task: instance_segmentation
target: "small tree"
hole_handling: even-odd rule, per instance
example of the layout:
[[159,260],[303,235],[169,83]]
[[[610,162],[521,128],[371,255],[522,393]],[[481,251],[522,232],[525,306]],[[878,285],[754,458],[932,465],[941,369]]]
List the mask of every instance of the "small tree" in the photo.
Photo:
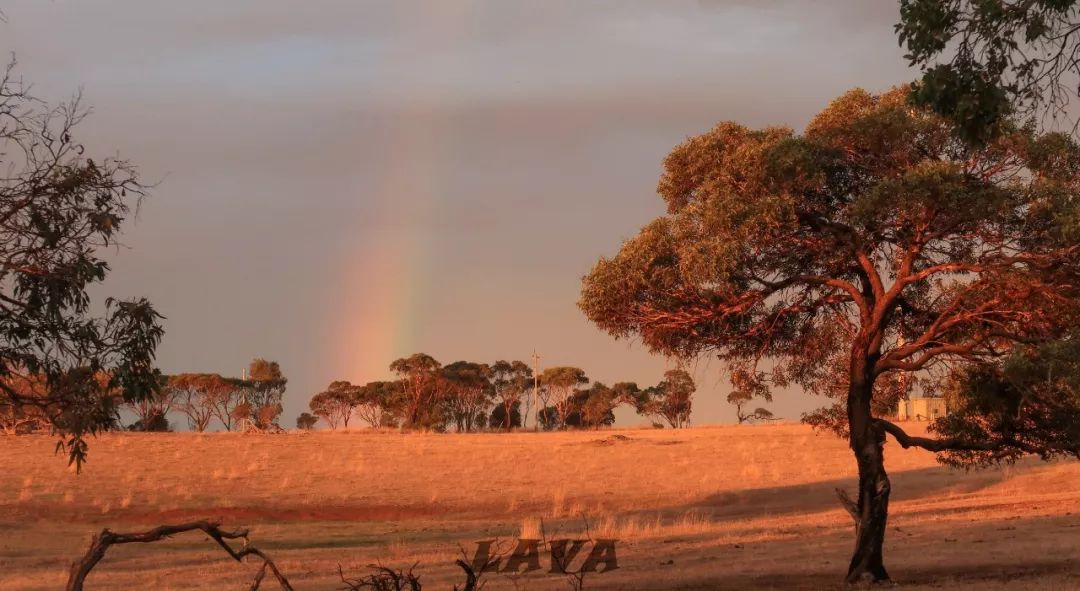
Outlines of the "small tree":
[[665,371],[665,379],[655,386],[644,390],[638,389],[636,385],[631,383],[617,384],[619,395],[633,404],[638,414],[651,417],[654,425],[659,421],[664,421],[673,428],[680,428],[688,425],[692,408],[692,400],[696,385],[689,373],[681,369]]
[[166,415],[154,410],[151,414],[141,417],[127,427],[128,431],[143,432],[173,432],[173,427]]
[[690,374],[681,368],[665,371],[665,379],[658,385],[656,391],[661,395],[654,399],[658,404],[658,414],[664,418],[672,428],[680,428],[688,426],[692,409],[693,394],[696,390],[696,385]]
[[442,376],[446,383],[448,408],[452,419],[455,423],[458,431],[471,432],[474,428],[477,416],[482,415],[486,418],[486,409],[489,408],[491,399],[494,393],[491,381],[493,369],[486,364],[458,361],[442,368]]
[[488,423],[492,429],[500,429],[508,432],[517,427],[522,427],[522,415],[520,411],[521,401],[513,401],[508,412],[507,407],[503,404],[498,404],[492,409]]
[[398,375],[403,396],[402,405],[404,428],[437,428],[444,423],[441,406],[445,395],[444,384],[440,374],[441,364],[429,355],[418,353],[406,358],[398,359],[391,363],[390,370]]
[[566,426],[566,420],[568,416],[574,409],[574,396],[580,387],[590,382],[584,371],[577,367],[552,367],[544,370],[540,378],[541,391],[547,395],[544,399],[545,405],[549,400],[556,415],[557,426],[561,428]]
[[205,403],[209,405],[212,416],[219,421],[226,431],[232,431],[236,424],[238,416],[248,416],[238,412],[238,407],[245,403],[247,392],[246,381],[240,379],[223,377],[220,386],[204,391]]
[[560,421],[560,415],[556,408],[551,406],[546,406],[538,410],[537,415],[537,423],[539,427],[546,431],[548,431],[560,428],[565,424]]
[[315,416],[307,412],[303,412],[296,418],[296,427],[301,430],[308,431],[312,430],[318,422],[318,418]]
[[[659,189],[669,211],[625,244],[614,259],[602,259],[585,279],[581,306],[590,319],[617,337],[637,335],[654,351],[687,358],[710,352],[734,367],[753,368],[762,359],[771,360],[773,383],[796,382],[811,392],[847,390],[827,420],[848,437],[859,471],[855,550],[846,575],[850,582],[888,580],[882,554],[891,484],[885,469],[883,447],[888,432],[902,444],[940,452],[986,452],[1001,458],[1034,452],[1046,457],[1073,452],[1075,443],[1040,434],[990,428],[933,438],[912,437],[874,412],[888,374],[940,371],[948,367],[990,365],[1015,346],[1054,341],[1076,325],[1080,310],[1080,148],[1063,135],[1040,135],[1014,125],[984,147],[970,147],[954,125],[925,109],[911,108],[907,88],[877,96],[855,90],[834,101],[798,136],[784,127],[753,130],[728,122],[683,143],[667,158]],[[845,363],[829,363],[842,350]],[[1044,425],[1021,425],[1038,432]]]
[[357,392],[354,413],[372,428],[392,426],[401,414],[402,396],[399,383],[387,381],[376,381],[363,385]]
[[[281,429],[277,421],[283,410],[282,402],[288,379],[283,374],[278,363],[256,357],[249,366],[247,379],[238,382],[242,389],[240,395],[244,403],[237,407],[232,414],[241,417],[240,421],[249,421],[248,427],[260,431]],[[247,404],[246,413],[239,407]]]
[[177,400],[176,392],[166,387],[161,387],[153,394],[147,397],[127,403],[127,408],[132,411],[136,418],[135,422],[129,426],[129,430],[136,431],[171,431],[167,418],[169,413],[175,409]]
[[600,382],[594,382],[590,388],[579,391],[575,405],[576,409],[573,414],[577,415],[576,420],[570,422],[582,427],[598,429],[602,426],[612,426],[615,421],[614,410],[619,403],[618,392]]
[[252,417],[253,425],[256,429],[263,431],[282,431],[278,421],[283,411],[283,406],[279,403],[277,404],[270,404],[264,405],[256,409]]
[[336,429],[341,423],[346,429],[355,408],[359,403],[359,395],[360,389],[347,381],[333,381],[326,390],[313,396],[309,403],[309,407],[313,414],[327,422],[331,429]]
[[727,395],[727,401],[735,406],[738,424],[750,422],[774,420],[774,416],[772,412],[762,407],[755,408],[752,412],[745,412],[743,407],[749,404],[757,397],[767,402],[772,402],[771,392],[765,381],[765,375],[760,372],[752,372],[745,369],[737,369],[732,372],[731,382],[734,389]]
[[251,403],[242,401],[237,404],[230,410],[229,417],[232,424],[238,427],[243,431],[246,426],[250,427],[254,425],[255,417],[254,418],[255,408]]
[[235,389],[226,379],[217,374],[188,374],[169,376],[165,389],[172,394],[175,400],[175,409],[184,414],[187,418],[189,426],[193,431],[202,432],[206,430],[217,413],[216,407],[220,400],[229,396]]
[[[491,381],[497,405],[502,407],[501,412],[492,411],[489,425],[493,428],[502,428],[508,432],[514,427],[523,427],[523,418],[521,412],[522,400],[532,383],[533,373],[532,368],[523,362],[499,360],[492,365]],[[517,420],[512,419],[517,413]]]

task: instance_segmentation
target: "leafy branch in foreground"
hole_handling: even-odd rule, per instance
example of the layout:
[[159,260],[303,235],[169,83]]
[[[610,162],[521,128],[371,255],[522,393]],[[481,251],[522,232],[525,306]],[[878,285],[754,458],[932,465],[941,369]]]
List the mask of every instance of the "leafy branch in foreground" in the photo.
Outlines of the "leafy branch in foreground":
[[896,31],[910,65],[922,67],[923,75],[913,99],[954,120],[960,134],[968,141],[985,142],[1000,134],[1013,114],[1038,116],[1067,117],[1070,102],[1080,90],[1080,8],[1075,0],[1019,0],[999,1],[961,0],[900,0],[900,19]]
[[[92,315],[88,288],[104,280],[110,268],[99,252],[118,245],[118,232],[147,191],[130,162],[114,158],[92,159],[73,134],[88,113],[77,96],[57,107],[48,107],[34,97],[16,76],[12,62],[0,76],[0,403],[22,413],[31,412],[44,419],[62,438],[57,449],[67,451],[71,461],[80,467],[87,453],[86,436],[115,425],[118,400],[130,402],[146,399],[160,390],[159,375],[154,366],[155,349],[162,339],[161,317],[145,299],[126,301],[107,298],[103,317]],[[17,385],[34,384],[30,389]]]

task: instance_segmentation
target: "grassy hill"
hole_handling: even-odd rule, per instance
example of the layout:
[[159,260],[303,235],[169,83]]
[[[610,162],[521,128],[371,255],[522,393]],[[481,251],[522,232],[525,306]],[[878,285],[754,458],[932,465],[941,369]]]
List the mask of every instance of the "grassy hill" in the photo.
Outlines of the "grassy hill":
[[[477,539],[535,537],[541,526],[555,537],[575,537],[587,524],[592,537],[617,538],[619,570],[588,576],[585,589],[838,589],[853,542],[851,520],[835,501],[835,487],[853,488],[855,464],[844,441],[799,425],[699,427],[691,430],[613,430],[559,433],[469,434],[419,434],[339,432],[261,436],[226,434],[108,434],[92,442],[90,461],[81,475],[73,474],[52,450],[55,440],[47,436],[0,437],[0,588],[13,591],[61,588],[70,563],[85,551],[89,536],[105,527],[122,532],[201,518],[218,518],[228,527],[251,527],[253,543],[272,556],[298,589],[336,589],[339,564],[347,573],[362,574],[370,562],[405,567],[417,562],[426,589],[448,589],[461,578],[452,563],[463,546],[471,557]],[[885,450],[894,488],[886,561],[895,580],[912,589],[1080,589],[1080,463],[1029,463],[996,470],[965,472],[939,467],[927,451],[901,449],[891,441]],[[89,578],[89,589],[246,589],[258,563],[238,565],[198,534],[154,544],[115,547]],[[513,580],[500,574],[490,578],[486,589],[567,589],[560,576],[535,573]]]

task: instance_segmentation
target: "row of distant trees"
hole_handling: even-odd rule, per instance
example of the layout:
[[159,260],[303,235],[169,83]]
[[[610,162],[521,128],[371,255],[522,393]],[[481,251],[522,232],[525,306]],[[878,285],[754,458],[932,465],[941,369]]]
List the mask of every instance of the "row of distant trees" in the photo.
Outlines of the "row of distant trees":
[[[636,382],[620,382],[611,386],[590,379],[581,368],[565,366],[548,368],[536,375],[525,362],[500,360],[490,364],[460,361],[443,366],[428,354],[419,353],[390,364],[395,379],[355,385],[347,381],[334,381],[310,399],[308,411],[296,418],[296,428],[313,430],[320,421],[333,429],[359,423],[372,428],[381,427],[464,432],[526,428],[553,430],[573,428],[597,428],[614,424],[614,409],[626,404],[657,427],[683,428],[689,425],[696,384],[690,374],[682,369],[668,370],[658,384],[641,389]],[[214,430],[269,432],[281,430],[282,400],[288,382],[277,362],[256,357],[243,377],[229,377],[214,373],[183,373],[159,377],[160,387],[151,396],[126,401],[118,390],[112,392],[108,375],[101,372],[95,381],[100,397],[111,401],[102,429],[158,432],[175,430],[170,417],[183,416],[191,432]],[[2,402],[0,406],[0,433],[15,434],[50,430],[48,406]],[[763,407],[750,411],[747,405],[757,397],[771,402],[770,390],[758,380],[736,374],[728,401],[735,405],[739,423],[773,419],[772,414]],[[4,379],[5,386],[29,399],[45,399],[46,379],[28,374],[13,374]]]
[[525,362],[500,360],[493,363],[461,361],[443,365],[428,354],[419,353],[393,361],[389,367],[396,379],[355,385],[347,381],[335,381],[311,398],[308,411],[297,417],[297,428],[312,429],[320,420],[331,428],[346,427],[357,420],[369,427],[396,427],[443,431],[452,429],[463,432],[486,429],[507,431],[531,425],[535,429],[597,428],[615,423],[614,409],[627,404],[657,425],[678,428],[689,425],[695,384],[689,373],[681,369],[669,370],[657,385],[641,389],[635,382],[619,382],[612,386],[590,380],[583,369],[568,366],[550,367],[537,374]]
[[[179,414],[184,416],[190,429],[199,433],[218,426],[223,430],[267,431],[280,430],[279,420],[282,413],[282,399],[287,381],[277,362],[256,358],[250,364],[244,377],[238,378],[206,373],[186,373],[168,376],[159,376],[160,386],[156,392],[142,399],[125,400],[119,389],[109,386],[111,379],[105,372],[99,372],[92,381],[99,397],[108,401],[102,423],[104,429],[140,431],[172,431],[169,416]],[[17,404],[0,401],[0,432],[15,434],[48,430],[52,419],[49,405]],[[4,385],[28,400],[46,400],[49,386],[41,374],[13,373],[4,379]]]
[[182,373],[163,378],[163,386],[156,395],[127,405],[137,420],[127,428],[142,431],[157,431],[172,430],[166,417],[175,412],[186,417],[189,429],[202,433],[216,425],[225,430],[260,431],[281,430],[279,420],[283,411],[282,400],[288,382],[277,362],[256,358],[251,362],[245,375],[241,378],[227,377],[212,373]]

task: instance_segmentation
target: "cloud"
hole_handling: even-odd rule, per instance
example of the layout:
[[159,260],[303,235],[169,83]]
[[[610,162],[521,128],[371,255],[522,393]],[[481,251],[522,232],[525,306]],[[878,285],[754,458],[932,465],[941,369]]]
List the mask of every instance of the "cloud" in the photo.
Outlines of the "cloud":
[[[2,49],[17,51],[23,73],[47,99],[63,98],[82,83],[95,110],[80,136],[94,150],[127,155],[152,179],[165,178],[124,240],[134,249],[117,254],[107,293],[152,296],[168,317],[168,337],[159,360],[167,371],[237,371],[255,354],[279,359],[290,378],[287,412],[296,414],[311,393],[335,378],[376,379],[393,347],[425,349],[441,359],[527,357],[534,347],[557,362],[579,364],[600,380],[655,383],[665,363],[612,340],[587,324],[575,307],[579,279],[591,264],[663,210],[654,192],[661,160],[673,145],[723,119],[800,127],[831,98],[855,85],[881,89],[910,77],[893,34],[895,1],[550,0],[526,3],[497,0],[384,1],[204,0],[165,3],[140,0],[14,0],[5,4]],[[342,350],[342,343],[372,342],[340,334],[397,326],[384,317],[400,311],[366,307],[347,327],[342,321],[377,289],[410,320],[386,351]],[[727,418],[723,397],[702,392],[698,424]]]

